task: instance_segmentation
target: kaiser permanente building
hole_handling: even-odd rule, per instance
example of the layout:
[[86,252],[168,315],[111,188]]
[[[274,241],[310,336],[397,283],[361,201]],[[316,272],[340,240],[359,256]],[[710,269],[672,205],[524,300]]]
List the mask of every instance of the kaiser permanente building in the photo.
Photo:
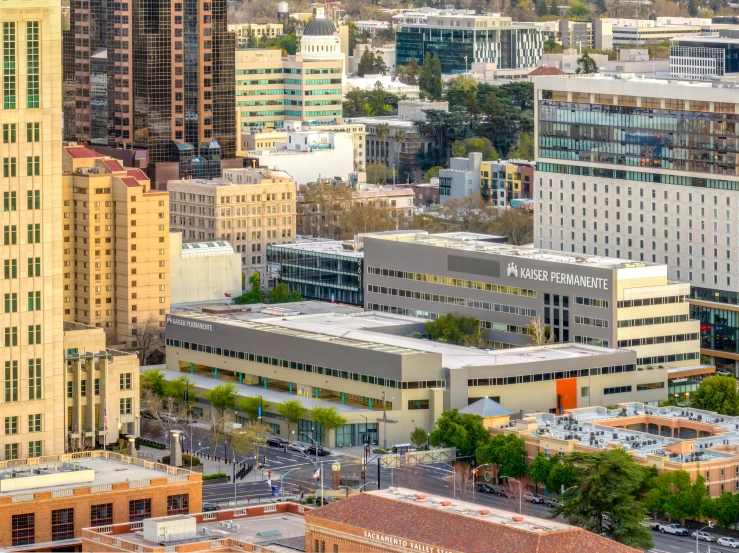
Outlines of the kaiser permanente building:
[[365,290],[365,307],[370,310],[434,319],[441,315],[454,312],[480,320],[485,345],[493,349],[517,347],[530,344],[527,327],[533,318],[541,316],[557,341],[636,350],[638,366],[688,367],[699,364],[699,322],[690,318],[686,297],[691,293],[689,283],[668,281],[666,265],[490,243],[481,235],[438,234],[433,236],[423,232],[392,232],[364,236]]

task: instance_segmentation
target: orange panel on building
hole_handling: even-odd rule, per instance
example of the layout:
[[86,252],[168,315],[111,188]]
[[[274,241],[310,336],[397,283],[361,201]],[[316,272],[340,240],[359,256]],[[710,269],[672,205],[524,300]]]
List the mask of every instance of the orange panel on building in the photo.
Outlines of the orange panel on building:
[[577,408],[577,378],[573,378],[569,379],[556,380],[557,405],[561,407],[562,411],[564,411]]

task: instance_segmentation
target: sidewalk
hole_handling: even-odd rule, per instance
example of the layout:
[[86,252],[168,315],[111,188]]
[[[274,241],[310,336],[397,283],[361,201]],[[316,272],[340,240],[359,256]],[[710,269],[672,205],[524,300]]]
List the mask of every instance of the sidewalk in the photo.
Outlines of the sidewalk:
[[[220,473],[224,473],[228,476],[232,476],[234,468],[231,462],[227,463],[221,461],[219,462],[199,457],[203,468],[202,474],[205,475]],[[169,449],[161,450],[142,445],[138,452],[140,457],[149,460],[160,462],[163,457],[170,454]],[[254,468],[245,478],[238,482],[261,482],[267,478],[262,478],[262,471]],[[183,468],[189,468],[187,464],[183,464]]]

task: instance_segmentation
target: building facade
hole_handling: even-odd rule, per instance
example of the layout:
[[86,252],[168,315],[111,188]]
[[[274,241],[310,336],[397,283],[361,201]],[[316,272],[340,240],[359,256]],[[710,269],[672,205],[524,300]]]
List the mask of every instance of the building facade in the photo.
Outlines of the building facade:
[[295,238],[296,218],[296,184],[286,172],[263,169],[234,169],[224,171],[224,178],[215,180],[169,181],[168,186],[170,205],[170,229],[181,234],[183,243],[210,241],[223,241],[229,243],[241,258],[241,269],[246,283],[255,271],[264,276],[267,260],[266,251],[267,245],[293,242]]
[[739,295],[737,288],[739,245],[735,238],[735,222],[739,216],[739,176],[734,152],[739,146],[735,120],[739,110],[734,89],[709,83],[645,82],[641,79],[597,77],[570,78],[542,77],[536,80],[536,150],[537,154],[535,244],[539,247],[581,254],[616,256],[640,262],[665,264],[668,279],[691,282],[691,317],[700,321],[701,351],[719,363],[739,361]]
[[559,22],[559,29],[561,45],[565,48],[576,48],[580,50],[583,48],[592,48],[593,44],[593,22],[574,21],[562,18]]
[[62,332],[62,240],[59,225],[62,219],[62,96],[60,2],[35,0],[25,1],[10,0],[0,11],[0,24],[3,30],[4,82],[0,115],[2,134],[0,150],[3,166],[1,177],[4,210],[0,216],[3,230],[3,268],[2,295],[4,299],[2,314],[3,342],[0,365],[4,379],[3,417],[11,432],[5,432],[0,439],[0,458],[17,459],[32,449],[42,455],[63,453],[65,449]]
[[696,37],[672,39],[670,50],[670,77],[691,80],[714,80],[725,75],[733,76],[739,72],[739,39],[732,36],[723,36],[732,32],[720,32],[720,37]]
[[535,68],[543,50],[541,30],[533,24],[513,24],[511,18],[495,14],[478,15],[472,10],[441,10],[427,7],[393,16],[396,33],[396,65],[401,66],[409,64],[413,58],[421,66],[427,53],[439,56],[442,74],[464,73],[471,63],[494,63],[501,69]]
[[364,240],[365,262],[365,305],[366,309],[434,319],[441,315],[454,312],[480,320],[484,345],[495,349],[516,347],[530,343],[528,326],[532,319],[541,317],[554,341],[629,348],[637,352],[637,365],[696,366],[699,362],[698,321],[690,318],[688,299],[690,284],[667,281],[667,266],[660,264],[634,263],[627,260],[558,252],[465,239],[452,233],[436,235],[407,232],[367,235]]
[[316,239],[303,239],[294,244],[271,245],[267,247],[267,259],[270,278],[275,275],[274,283],[285,283],[291,291],[298,291],[303,298],[364,306],[363,283],[363,254],[359,243],[352,241],[339,241]]
[[481,162],[480,192],[484,199],[493,205],[504,206],[510,206],[512,201],[518,199],[529,199],[533,198],[535,166],[534,162],[523,160],[508,160],[504,161]]
[[234,118],[234,34],[226,29],[227,0],[188,0],[184,2],[130,3],[107,3],[101,0],[72,3],[70,32],[65,33],[65,40],[72,45],[65,48],[74,58],[64,62],[75,64],[68,69],[67,87],[74,90],[74,102],[66,105],[65,121],[70,123],[65,130],[65,139],[122,147],[138,147],[148,149],[151,163],[183,162],[182,171],[188,172],[189,156],[176,147],[176,143],[186,143],[205,156],[202,144],[217,143],[220,157],[231,158],[235,155]]
[[258,45],[262,41],[268,39],[277,37],[283,35],[284,23],[269,23],[263,24],[247,23],[245,24],[231,24],[227,26],[229,32],[234,32],[236,39],[236,48],[240,49],[253,47]]
[[100,154],[82,146],[68,146],[63,149],[63,201],[64,319],[104,328],[110,343],[121,349],[138,349],[155,334],[157,343],[163,338],[164,316],[169,311],[170,297],[169,236],[168,221],[169,217],[168,192],[151,190],[151,182],[140,169],[125,169],[118,160]]

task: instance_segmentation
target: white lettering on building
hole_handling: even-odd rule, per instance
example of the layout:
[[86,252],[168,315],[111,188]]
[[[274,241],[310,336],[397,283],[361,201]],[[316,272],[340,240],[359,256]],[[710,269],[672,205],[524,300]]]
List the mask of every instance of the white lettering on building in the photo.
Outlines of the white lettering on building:
[[177,319],[167,316],[166,319],[167,324],[170,324],[192,328],[195,328],[201,330],[212,331],[214,325],[196,321],[185,319]]
[[370,531],[364,530],[363,537],[366,538],[383,543],[404,547],[422,553],[452,553],[452,551],[430,545],[407,540]]
[[608,279],[598,277],[594,277],[555,271],[550,271],[539,269],[533,269],[523,267],[517,270],[517,272],[521,279],[553,283],[586,288],[604,290],[609,290],[608,284]]

